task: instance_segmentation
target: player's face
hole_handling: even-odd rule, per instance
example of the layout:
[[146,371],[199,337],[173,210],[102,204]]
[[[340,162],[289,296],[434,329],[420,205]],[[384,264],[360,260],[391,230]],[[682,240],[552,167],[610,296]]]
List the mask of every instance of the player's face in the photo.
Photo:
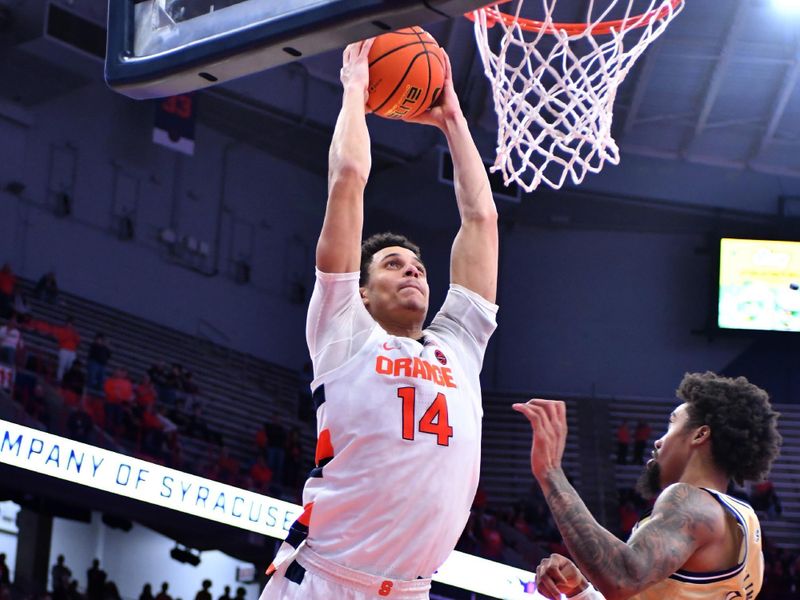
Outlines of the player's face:
[[690,443],[693,432],[692,428],[687,427],[689,417],[685,403],[675,409],[670,416],[667,432],[661,438],[656,441],[653,456],[645,466],[645,471],[639,482],[639,491],[646,495],[654,496],[671,484],[679,481],[688,463],[691,449]]
[[422,317],[427,313],[429,292],[425,267],[411,250],[397,246],[391,246],[380,250],[374,254],[369,270],[369,277],[367,283],[361,290],[365,305],[372,315],[379,321],[384,318],[401,318],[405,316]]

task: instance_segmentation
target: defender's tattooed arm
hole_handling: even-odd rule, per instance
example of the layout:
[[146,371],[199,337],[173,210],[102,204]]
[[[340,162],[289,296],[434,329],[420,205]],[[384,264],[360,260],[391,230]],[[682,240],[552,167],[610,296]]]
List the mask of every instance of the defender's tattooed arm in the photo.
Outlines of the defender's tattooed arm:
[[566,546],[583,574],[609,600],[626,599],[671,575],[710,540],[717,539],[724,524],[711,496],[698,488],[684,483],[672,484],[660,494],[650,518],[638,528],[627,543],[621,541],[596,521],[566,477],[561,466],[567,431],[564,403],[537,399],[524,404],[515,404],[514,409],[528,417],[535,432],[531,456],[532,469],[541,487]]

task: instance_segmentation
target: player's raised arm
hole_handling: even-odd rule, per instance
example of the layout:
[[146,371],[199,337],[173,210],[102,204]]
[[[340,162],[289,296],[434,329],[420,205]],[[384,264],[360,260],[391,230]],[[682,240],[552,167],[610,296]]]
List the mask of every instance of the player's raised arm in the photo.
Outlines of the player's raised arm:
[[453,86],[452,73],[449,59],[445,53],[446,64],[444,85],[437,107],[409,121],[437,126],[446,136],[453,160],[456,198],[461,218],[461,226],[454,241],[451,256],[451,282],[461,285],[479,294],[491,302],[496,300],[498,260],[498,242],[497,213],[488,179],[482,160],[473,140]]
[[344,51],[341,78],[344,88],[342,108],[338,117],[329,152],[328,197],[326,212],[316,251],[316,265],[321,271],[330,273],[359,271],[360,261],[360,248],[363,223],[363,196],[371,166],[370,140],[365,117],[369,78],[367,57],[373,40],[367,40],[349,45]]

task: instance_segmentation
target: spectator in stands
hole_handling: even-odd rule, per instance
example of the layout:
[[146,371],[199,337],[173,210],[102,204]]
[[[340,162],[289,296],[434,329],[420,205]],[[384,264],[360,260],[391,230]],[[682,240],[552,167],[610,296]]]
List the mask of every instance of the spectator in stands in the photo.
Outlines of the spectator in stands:
[[89,349],[87,366],[88,384],[89,388],[93,390],[102,390],[105,380],[105,370],[112,354],[108,344],[103,333],[97,333]]
[[147,371],[151,381],[160,394],[160,388],[167,386],[167,367],[165,361],[160,361],[153,364]]
[[59,291],[54,272],[51,270],[43,275],[38,281],[33,292],[35,297],[51,304],[54,304],[58,299]]
[[172,600],[172,597],[168,593],[169,584],[167,582],[163,582],[161,586],[161,590],[156,596],[155,600]]
[[168,466],[175,468],[183,468],[183,447],[180,436],[179,436],[177,431],[171,431],[167,436]]
[[648,444],[650,436],[652,432],[652,427],[645,420],[640,419],[637,424],[634,434],[634,447],[633,464],[644,464],[644,453],[645,449]]
[[8,566],[6,562],[6,553],[0,553],[0,586],[6,586],[10,585],[10,571]]
[[78,581],[73,579],[69,584],[67,589],[66,596],[67,600],[85,600],[85,596],[79,591],[78,586]]
[[183,391],[182,390],[182,369],[179,364],[174,363],[171,369],[165,370],[164,385],[159,391],[159,400],[166,406],[171,409],[178,407],[180,399],[182,404]]
[[222,436],[217,432],[212,430],[209,426],[204,414],[204,406],[200,398],[194,396],[194,400],[187,406],[189,413],[186,418],[185,433],[191,437],[200,438],[209,443],[215,443],[218,445],[222,445]]
[[62,397],[67,405],[72,407],[78,405],[82,398],[86,380],[86,376],[83,370],[82,362],[77,358],[64,375],[61,382]]
[[30,321],[31,317],[31,309],[26,298],[19,290],[14,296],[13,311],[14,316],[16,316],[17,320],[20,324],[24,324]]
[[751,502],[750,497],[746,490],[744,488],[737,486],[736,482],[730,480],[726,493],[729,495],[739,499],[749,504]]
[[57,381],[60,382],[64,374],[69,368],[76,357],[77,349],[80,343],[80,336],[77,330],[74,326],[74,321],[71,316],[67,316],[63,325],[57,326],[46,322],[33,320],[30,325],[39,331],[43,334],[54,338],[57,342],[59,350],[58,355],[58,367],[56,377]]
[[271,470],[267,465],[264,458],[265,457],[258,455],[249,472],[252,483],[252,491],[264,494],[267,494],[274,475]]
[[631,438],[627,420],[623,420],[616,433],[617,443],[617,464],[623,465],[627,463],[627,453]]
[[299,428],[293,427],[289,432],[286,443],[284,466],[283,483],[292,490],[300,484],[300,478],[302,466],[302,448]]
[[267,431],[269,424],[265,422],[260,429],[256,431],[254,442],[257,454],[263,455],[266,460],[267,454],[267,446],[268,438]]
[[15,366],[17,353],[23,346],[22,334],[17,325],[16,317],[12,317],[4,326],[0,327],[0,363]]
[[183,370],[182,375],[181,386],[184,393],[187,407],[195,399],[200,392],[199,388],[195,382],[191,371]]
[[75,407],[71,411],[67,421],[67,426],[68,436],[74,440],[86,443],[92,443],[92,437],[94,426],[94,422],[91,416],[84,407],[84,403],[82,402]]
[[265,424],[265,428],[267,437],[267,464],[272,471],[274,479],[277,483],[283,481],[283,474],[287,440],[286,430],[283,426],[281,416],[275,413],[271,422]]
[[230,595],[230,586],[226,585],[225,587],[224,585],[224,593],[216,600],[233,600],[233,599]]
[[138,600],[155,600],[152,593],[152,587],[150,583],[145,583],[141,592]]
[[470,513],[464,529],[456,545],[455,549],[459,551],[478,556],[479,552],[478,515],[473,509]]
[[204,579],[202,583],[202,590],[198,591],[195,597],[195,600],[213,600],[212,596],[209,590],[212,585],[212,581],[208,579]]
[[246,596],[246,589],[243,587],[237,587],[236,594],[234,600],[245,600]]
[[25,406],[26,411],[30,416],[38,421],[48,429],[50,425],[50,417],[47,400],[44,388],[41,383],[36,382],[32,392]]
[[38,382],[37,376],[34,373],[24,370],[17,373],[15,378],[14,385],[13,398],[23,406],[27,408],[34,391],[35,387]]
[[143,410],[145,406],[155,405],[157,394],[155,389],[148,374],[144,374],[135,389],[135,395],[136,403],[140,410]]
[[150,456],[159,457],[163,457],[163,448],[165,441],[164,429],[165,427],[159,414],[156,409],[154,404],[144,405],[141,420],[142,435],[141,446],[142,451]]
[[485,515],[482,520],[481,526],[480,545],[480,555],[490,560],[498,561],[502,559],[504,547],[503,540],[497,528],[496,520],[494,516]]
[[769,480],[764,480],[753,485],[751,490],[750,497],[751,504],[754,510],[764,513],[767,517],[772,518],[782,515],[782,509],[780,501],[775,489],[773,482]]
[[0,269],[0,318],[8,319],[12,313],[12,301],[16,285],[16,277],[10,265],[7,261]]
[[67,590],[72,574],[70,569],[65,564],[65,560],[63,555],[58,555],[56,564],[52,567],[51,572],[53,600],[63,600],[66,598]]
[[32,351],[27,354],[24,362],[26,370],[36,374],[41,375],[48,379],[52,379],[53,375],[53,370],[47,360],[45,360],[41,351]]
[[125,369],[120,368],[115,370],[112,376],[106,380],[104,385],[105,401],[106,428],[116,436],[119,432],[123,422],[123,414],[126,409],[129,409],[134,397],[133,386],[129,378]]
[[98,559],[94,559],[91,568],[87,570],[87,600],[103,600],[103,592],[107,577],[106,572],[100,568]]
[[636,507],[633,496],[633,490],[628,489],[626,490],[621,490],[621,494],[619,510],[620,528],[623,538],[627,539],[633,528],[640,518],[640,514]]
[[116,584],[112,581],[107,581],[104,586],[103,595],[103,600],[122,600],[118,589]]
[[216,464],[218,476],[218,480],[224,483],[235,485],[238,479],[240,470],[240,465],[238,460],[232,456],[228,448],[224,445],[219,448],[219,456]]

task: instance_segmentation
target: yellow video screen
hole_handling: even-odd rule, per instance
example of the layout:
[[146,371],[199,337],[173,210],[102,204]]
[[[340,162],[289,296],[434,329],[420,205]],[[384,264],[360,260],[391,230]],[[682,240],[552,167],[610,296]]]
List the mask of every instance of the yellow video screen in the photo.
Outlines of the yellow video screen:
[[718,311],[718,328],[728,329],[800,332],[800,257],[800,242],[722,238],[720,248]]

